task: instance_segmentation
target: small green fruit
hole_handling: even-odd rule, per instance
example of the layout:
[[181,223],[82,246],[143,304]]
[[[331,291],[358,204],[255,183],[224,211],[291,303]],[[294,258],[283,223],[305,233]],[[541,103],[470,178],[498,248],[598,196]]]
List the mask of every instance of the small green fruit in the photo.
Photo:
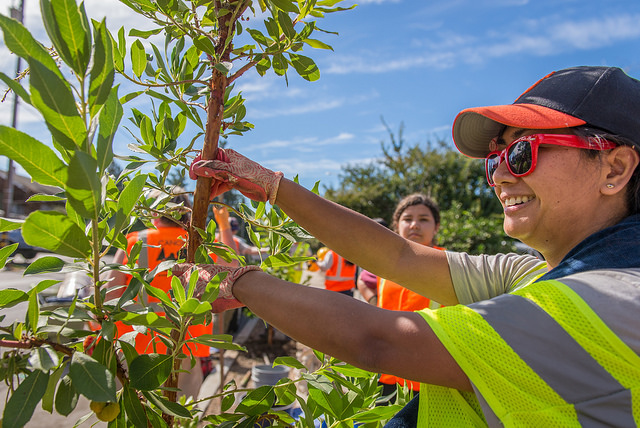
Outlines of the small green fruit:
[[113,421],[119,415],[120,411],[120,407],[118,403],[108,403],[100,412],[96,412],[96,415],[99,420],[107,422]]

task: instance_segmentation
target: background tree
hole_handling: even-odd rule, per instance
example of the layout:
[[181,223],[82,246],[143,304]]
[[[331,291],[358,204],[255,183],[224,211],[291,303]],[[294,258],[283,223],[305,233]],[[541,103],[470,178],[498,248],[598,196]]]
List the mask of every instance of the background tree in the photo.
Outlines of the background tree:
[[427,194],[437,201],[441,209],[441,227],[439,233],[439,244],[451,250],[463,251],[475,254],[513,251],[515,242],[505,235],[502,226],[502,208],[493,191],[486,183],[483,162],[460,155],[443,139],[423,144],[406,145],[403,135],[404,128],[401,124],[396,136],[385,123],[389,136],[389,142],[381,142],[382,158],[364,165],[350,165],[343,168],[339,186],[326,188],[325,197],[370,217],[382,217],[390,223],[395,206],[402,197],[417,192]]

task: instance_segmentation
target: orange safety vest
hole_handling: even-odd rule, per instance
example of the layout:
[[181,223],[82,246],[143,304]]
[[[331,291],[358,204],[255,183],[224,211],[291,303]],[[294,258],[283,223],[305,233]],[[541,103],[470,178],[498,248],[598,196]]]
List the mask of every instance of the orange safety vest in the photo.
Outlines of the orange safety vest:
[[[401,311],[412,311],[421,310],[426,308],[435,309],[442,307],[442,305],[395,283],[378,277],[377,282],[377,306],[385,309]],[[419,391],[421,383],[408,380],[387,374],[381,374],[380,378],[380,382],[389,385],[397,383],[403,385],[408,384],[409,388],[415,391]],[[434,246],[435,249],[444,250],[444,248]]]
[[325,272],[325,287],[326,289],[338,292],[352,289],[356,287],[355,280],[355,276],[356,266],[347,262],[343,257],[332,251],[331,252],[333,262],[330,268]]
[[[127,234],[127,254],[136,242],[142,240],[144,244],[138,259],[138,266],[154,269],[160,262],[179,258],[179,252],[184,245],[188,233],[180,227],[167,227],[159,226],[158,229],[148,229]],[[152,342],[152,334],[137,334],[136,339],[136,349],[139,354],[154,353],[166,354],[167,348],[157,336]],[[209,347],[202,344],[188,343],[182,351],[189,356],[189,349],[195,357],[205,357],[210,355]],[[150,284],[168,293],[171,288],[171,281],[166,271],[156,275]],[[212,334],[213,322],[205,325],[193,325],[188,328],[186,338]],[[133,331],[133,327],[120,322],[116,322],[118,336]],[[146,303],[159,302],[159,299],[144,294]],[[164,312],[156,311],[158,315],[165,316]],[[132,278],[128,277],[127,285]]]

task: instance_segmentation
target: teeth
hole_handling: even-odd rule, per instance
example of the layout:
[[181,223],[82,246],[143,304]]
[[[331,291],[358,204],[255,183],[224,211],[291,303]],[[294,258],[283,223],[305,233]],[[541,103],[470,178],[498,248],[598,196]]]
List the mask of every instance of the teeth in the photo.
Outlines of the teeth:
[[525,196],[519,196],[515,197],[510,197],[506,199],[505,200],[505,205],[508,206],[519,205],[517,204],[525,203],[533,199],[533,197]]

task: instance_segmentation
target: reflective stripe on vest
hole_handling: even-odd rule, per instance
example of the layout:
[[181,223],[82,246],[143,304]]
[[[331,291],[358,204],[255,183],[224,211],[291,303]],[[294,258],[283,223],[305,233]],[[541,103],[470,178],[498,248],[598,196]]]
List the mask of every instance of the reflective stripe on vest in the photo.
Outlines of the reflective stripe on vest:
[[344,258],[333,252],[332,256],[333,258],[333,262],[331,266],[327,271],[325,275],[325,288],[336,291],[344,291],[355,287],[355,273],[356,265],[346,265]]
[[[542,281],[490,300],[466,306],[445,307],[436,311],[419,311],[480,393],[493,414],[487,413],[488,421],[494,416],[506,427],[537,426],[637,426],[640,422],[640,357],[615,334],[575,291],[559,281]],[[435,387],[433,392],[440,397],[435,401],[423,389],[429,385],[422,385],[419,426],[435,426],[442,414],[449,417],[459,410],[436,406],[444,395],[459,393],[447,388]],[[463,411],[465,417],[477,412],[473,405]],[[502,307],[498,312],[488,308],[497,304]],[[548,364],[548,361],[559,361],[565,364]]]

